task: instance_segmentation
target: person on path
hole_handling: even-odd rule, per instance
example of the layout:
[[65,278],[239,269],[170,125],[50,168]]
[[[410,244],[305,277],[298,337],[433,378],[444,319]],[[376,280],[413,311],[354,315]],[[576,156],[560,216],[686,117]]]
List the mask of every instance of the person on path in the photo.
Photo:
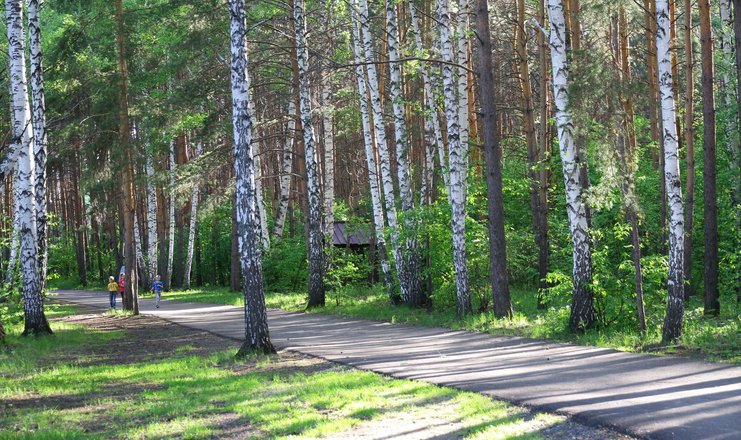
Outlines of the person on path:
[[118,285],[119,285],[119,289],[122,299],[122,303],[125,309],[126,306],[125,301],[125,297],[124,293],[125,289],[125,273],[122,272],[119,276]]
[[155,307],[159,309],[159,303],[161,298],[161,294],[163,289],[163,283],[161,279],[160,275],[156,275],[152,284],[152,290],[155,294]]
[[115,310],[116,307],[116,296],[119,288],[119,284],[115,280],[114,276],[110,276],[108,285],[107,289],[109,293],[110,303],[110,307]]

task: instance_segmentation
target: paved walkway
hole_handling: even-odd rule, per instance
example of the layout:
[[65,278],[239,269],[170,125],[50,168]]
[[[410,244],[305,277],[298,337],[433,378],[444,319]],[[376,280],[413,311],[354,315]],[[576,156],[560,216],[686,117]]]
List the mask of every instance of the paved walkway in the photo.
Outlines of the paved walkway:
[[[292,350],[400,378],[414,379],[476,392],[543,410],[571,415],[577,420],[591,425],[608,426],[622,432],[653,439],[741,439],[741,367],[675,358],[632,354],[606,349],[577,346],[516,337],[504,337],[435,328],[413,327],[331,316],[270,310],[269,317],[271,337],[276,347]],[[243,311],[238,307],[162,301],[160,309],[155,309],[151,300],[145,299],[140,302],[140,312],[158,316],[176,323],[239,339],[244,339]],[[104,308],[108,306],[108,294],[83,291],[60,291],[58,299]]]

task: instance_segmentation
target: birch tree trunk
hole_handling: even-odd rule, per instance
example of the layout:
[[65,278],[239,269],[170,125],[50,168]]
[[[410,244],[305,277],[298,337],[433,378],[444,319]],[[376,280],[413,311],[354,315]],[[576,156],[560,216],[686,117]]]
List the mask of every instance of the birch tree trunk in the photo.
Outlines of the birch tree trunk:
[[27,0],[28,14],[29,42],[32,117],[34,144],[35,176],[35,207],[37,238],[37,255],[39,275],[39,285],[42,291],[46,283],[47,267],[47,220],[46,187],[47,139],[46,128],[45,103],[41,33],[39,14],[41,5],[39,0]]
[[322,108],[321,112],[322,116],[322,125],[324,148],[323,164],[324,176],[324,221],[325,235],[331,237],[333,232],[334,224],[334,205],[335,201],[334,182],[334,157],[335,153],[334,142],[334,133],[332,120],[333,110],[331,102],[332,96],[331,74],[327,69],[322,72],[322,85],[321,98]]
[[448,4],[448,0],[437,0],[438,17],[441,51],[441,56],[444,63],[442,67],[444,97],[447,123],[448,143],[450,167],[450,186],[452,213],[453,262],[456,274],[457,312],[460,317],[472,312],[472,308],[468,282],[465,235],[465,223],[466,217],[464,188],[463,157],[465,153],[461,140],[460,133],[459,116],[456,97],[456,84],[452,65],[454,61],[450,30],[451,21]]
[[309,298],[308,307],[325,306],[325,290],[323,276],[324,252],[322,242],[322,201],[317,162],[314,131],[312,121],[311,109],[310,88],[308,74],[308,49],[306,41],[306,24],[304,18],[304,0],[296,0],[294,3],[293,16],[295,23],[295,34],[298,66],[299,94],[299,103],[304,142],[308,193],[308,237],[307,246],[309,265],[309,280],[308,284]]
[[136,259],[138,271],[139,276],[138,277],[145,289],[150,285],[150,278],[148,274],[144,273],[142,277],[142,272],[147,272],[147,266],[143,256],[141,239],[141,235],[139,225],[138,216],[135,212],[134,221],[134,235],[136,255]]
[[467,46],[468,16],[468,0],[457,0],[456,33],[455,37],[457,45],[456,49],[457,75],[458,118],[460,129],[459,133],[460,137],[461,155],[461,175],[464,198],[466,193],[466,184],[468,175],[469,161],[469,130],[468,109],[469,105],[468,88],[467,54],[468,54]]
[[292,169],[295,139],[296,111],[295,101],[293,99],[294,94],[292,91],[288,106],[288,111],[287,113],[288,119],[283,150],[281,153],[281,165],[280,194],[278,204],[278,208],[275,221],[274,235],[282,238],[290,197],[292,177]]
[[396,296],[393,275],[389,264],[384,231],[385,223],[384,214],[382,206],[378,175],[373,143],[372,131],[368,106],[365,71],[363,65],[358,26],[359,22],[354,7],[351,12],[352,40],[352,49],[356,66],[355,70],[359,94],[359,108],[360,108],[367,167],[376,240],[380,257],[384,284],[391,302],[395,304],[398,300]]
[[[197,177],[194,183],[193,192],[191,198],[191,211],[189,227],[188,243],[183,280],[183,289],[190,289],[191,272],[194,248],[195,236],[197,232],[197,210],[199,201],[200,189],[200,183]],[[195,157],[200,157],[203,149],[203,143],[202,139],[197,140]]]
[[[265,202],[263,193],[262,180],[262,166],[257,142],[255,148],[255,153],[254,157],[255,165],[255,182],[256,198],[259,220],[259,230],[262,249],[267,250],[270,246],[270,240],[267,222],[267,215]],[[251,114],[256,114],[253,110]]]
[[389,228],[392,251],[397,271],[401,296],[402,301],[411,298],[408,288],[407,268],[400,241],[398,216],[396,208],[396,200],[383,116],[382,104],[380,99],[378,75],[376,67],[373,61],[373,43],[370,29],[369,14],[367,0],[359,0],[359,17],[360,35],[367,72],[368,88],[372,114],[372,119],[380,165],[380,176],[386,210],[386,214]]
[[661,97],[660,101],[664,144],[664,179],[667,190],[669,214],[669,264],[667,309],[662,331],[662,338],[665,343],[674,340],[681,335],[684,307],[684,291],[683,260],[684,254],[683,205],[681,189],[675,120],[675,103],[672,86],[669,13],[667,0],[656,0],[656,9],[657,31],[656,35],[659,87]]
[[238,236],[238,244],[243,274],[245,311],[245,341],[236,356],[243,357],[253,352],[274,353],[275,349],[270,341],[263,287],[260,245],[258,234],[259,222],[256,206],[255,176],[252,131],[252,116],[250,106],[246,31],[246,17],[244,0],[229,0],[230,22],[232,107],[234,140]]
[[156,188],[154,182],[154,175],[153,152],[149,147],[146,152],[147,197],[147,242],[148,246],[147,251],[147,274],[151,280],[157,273],[157,253],[158,245],[157,222],[157,199]]
[[32,135],[33,131],[26,76],[24,37],[24,27],[22,18],[23,0],[6,0],[7,34],[8,38],[9,77],[11,85],[12,113],[12,130],[13,142],[17,144],[18,152],[17,168],[18,222],[24,317],[24,334],[40,335],[53,333],[45,316],[37,263],[37,230],[35,208],[35,161]]
[[167,267],[165,290],[170,291],[172,284],[172,279],[174,255],[175,229],[175,205],[176,201],[175,192],[175,185],[176,181],[175,170],[175,139],[171,137],[168,153],[169,173],[169,195],[168,222],[168,244]]
[[476,30],[478,39],[480,100],[482,105],[482,116],[484,136],[484,146],[486,153],[489,242],[490,260],[490,282],[495,315],[499,318],[511,318],[513,314],[507,275],[506,247],[504,221],[504,208],[502,188],[501,149],[499,142],[497,130],[497,116],[495,87],[493,75],[493,66],[488,4],[488,0],[477,0],[476,15]]
[[704,313],[717,316],[720,312],[718,285],[718,272],[719,268],[718,253],[717,189],[716,148],[716,130],[714,88],[714,81],[715,75],[713,61],[713,34],[711,22],[709,0],[698,0],[700,23],[702,58],[702,100],[703,122],[703,195],[704,231]]
[[549,36],[551,51],[553,93],[556,110],[556,123],[566,191],[566,205],[573,249],[573,295],[571,305],[570,326],[573,331],[581,331],[593,325],[595,321],[595,312],[593,302],[591,248],[585,200],[580,179],[580,169],[577,159],[577,153],[574,141],[574,125],[569,105],[569,91],[568,64],[565,39],[566,31],[562,0],[548,0],[548,13],[551,26]]
[[[537,179],[538,185],[537,214],[539,227],[535,229],[539,254],[538,256],[539,290],[537,302],[537,306],[540,310],[545,308],[544,294],[550,285],[546,280],[550,265],[550,246],[548,232],[548,211],[549,169],[547,165],[547,161],[551,153],[551,132],[549,118],[549,111],[548,56],[549,49],[545,34],[538,31],[537,36],[539,61],[540,87],[538,149],[538,165]],[[538,0],[537,11],[537,18],[541,26],[545,29],[545,0]]]

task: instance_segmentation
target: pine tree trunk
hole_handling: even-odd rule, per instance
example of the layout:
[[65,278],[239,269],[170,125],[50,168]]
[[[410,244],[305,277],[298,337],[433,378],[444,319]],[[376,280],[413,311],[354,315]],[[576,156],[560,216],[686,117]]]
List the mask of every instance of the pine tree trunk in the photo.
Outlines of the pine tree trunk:
[[9,76],[11,87],[12,111],[12,137],[18,148],[17,171],[18,217],[18,225],[20,248],[19,252],[21,263],[24,318],[24,334],[42,335],[53,333],[45,316],[37,260],[37,230],[35,208],[35,161],[32,134],[31,110],[28,95],[26,76],[24,39],[24,27],[22,18],[23,0],[6,0],[6,11],[8,42]]
[[684,265],[683,272],[685,283],[685,300],[689,299],[693,289],[692,278],[692,254],[693,244],[694,210],[695,166],[695,157],[694,138],[695,134],[694,123],[694,95],[692,25],[692,0],[685,0],[685,15],[684,33],[685,55],[685,127],[684,131],[686,163],[686,203],[684,215],[684,230],[685,234],[684,249]]
[[556,121],[566,194],[566,203],[573,249],[573,295],[571,305],[570,327],[574,331],[580,331],[593,325],[595,321],[595,312],[593,303],[592,284],[591,241],[589,230],[577,152],[573,137],[574,125],[569,105],[569,95],[568,64],[564,37],[566,33],[563,6],[560,0],[548,0],[548,9],[550,24],[550,38],[554,102],[556,107]]
[[[502,184],[501,151],[497,131],[497,116],[495,87],[493,75],[493,67],[488,5],[488,0],[477,0],[476,19],[476,29],[479,45],[479,71],[480,101],[482,105],[482,115],[484,139],[484,146],[486,153],[488,213],[490,264],[490,278],[495,316],[499,318],[511,318],[513,313],[508,284],[507,271]],[[521,0],[518,5],[522,5],[524,16],[524,4]]]
[[395,289],[393,275],[389,263],[384,232],[385,222],[381,199],[377,167],[373,145],[372,130],[368,105],[365,71],[363,67],[363,60],[361,53],[357,14],[353,8],[351,12],[352,40],[352,49],[356,66],[355,70],[359,94],[359,106],[363,131],[366,160],[376,241],[380,258],[384,284],[392,304],[398,301]]
[[35,208],[37,236],[37,254],[39,274],[39,284],[42,291],[46,283],[47,265],[47,220],[46,187],[47,141],[45,107],[45,99],[42,54],[41,32],[39,15],[41,6],[39,0],[27,0],[28,13],[29,44],[32,119],[34,143],[35,177]]
[[442,66],[444,99],[446,112],[450,169],[450,185],[452,212],[453,263],[456,275],[457,309],[458,316],[462,317],[472,311],[472,307],[468,283],[465,235],[465,222],[466,218],[465,205],[464,175],[462,170],[463,164],[464,148],[462,144],[456,96],[456,86],[452,64],[454,62],[453,49],[450,34],[451,23],[448,5],[448,0],[437,0],[441,55],[444,65]]
[[289,102],[287,115],[288,119],[283,150],[281,154],[281,164],[280,193],[278,207],[275,222],[274,235],[277,237],[282,237],[290,199],[293,163],[294,147],[295,146],[296,106],[293,97],[293,93],[290,94],[291,98]]
[[308,284],[309,298],[308,307],[324,306],[325,300],[325,291],[323,275],[324,256],[322,226],[322,200],[318,173],[317,156],[311,110],[310,88],[308,74],[308,49],[306,41],[306,24],[304,18],[304,0],[294,0],[293,17],[295,21],[295,32],[298,68],[298,74],[299,85],[298,89],[300,101],[299,110],[302,124],[305,154],[308,195],[308,237],[307,246],[309,265],[309,280]]
[[669,214],[669,265],[667,310],[662,332],[662,338],[665,343],[674,340],[681,335],[684,309],[684,287],[683,264],[684,244],[683,205],[681,189],[675,120],[675,101],[672,89],[669,10],[667,0],[656,0],[656,17],[658,25],[656,36],[658,69],[660,82],[659,86],[661,97],[662,134],[664,141],[664,179],[667,190]]
[[703,179],[704,243],[704,313],[717,316],[720,312],[718,285],[718,272],[719,268],[718,253],[717,196],[715,105],[714,94],[713,35],[711,23],[709,0],[698,0],[700,23],[702,58],[702,100],[703,122]]
[[168,153],[169,173],[169,185],[168,232],[168,242],[167,265],[165,286],[165,290],[169,291],[172,287],[174,255],[175,237],[175,205],[176,201],[175,192],[175,185],[176,181],[175,170],[175,141],[173,137],[170,141]]
[[[536,216],[539,227],[535,229],[535,238],[538,249],[538,264],[539,284],[537,306],[540,310],[546,307],[543,296],[550,284],[546,281],[549,270],[549,265],[550,250],[548,232],[548,210],[549,170],[547,162],[551,152],[551,134],[549,118],[548,57],[549,48],[545,36],[541,31],[537,35],[539,62],[540,90],[538,149],[537,160],[539,164],[536,175],[538,190]],[[540,25],[545,29],[545,0],[538,0],[537,14]]]
[[119,86],[119,140],[122,153],[122,166],[123,174],[122,185],[124,212],[125,246],[125,257],[126,275],[124,296],[125,296],[125,308],[138,316],[138,283],[136,265],[136,254],[134,232],[136,227],[135,222],[136,196],[134,177],[133,148],[130,137],[130,129],[128,109],[128,70],[126,58],[122,0],[115,0],[116,42],[118,54]]
[[[189,229],[188,242],[183,281],[183,289],[190,289],[191,272],[195,240],[197,223],[197,210],[199,201],[200,189],[200,183],[197,177],[194,183],[193,192],[191,198],[191,211]],[[201,157],[203,146],[203,141],[199,139],[196,145],[196,150],[195,157]]]
[[157,197],[156,188],[154,182],[154,173],[153,154],[152,150],[148,148],[146,152],[147,197],[147,276],[151,279],[157,275],[157,257],[158,241],[157,218]]
[[71,209],[73,219],[73,223],[75,244],[75,251],[77,262],[77,267],[80,283],[83,287],[87,287],[86,246],[85,248],[84,231],[86,227],[84,218],[84,214],[81,208],[79,177],[79,156],[77,150],[75,149],[72,162],[70,165],[70,173],[72,182],[71,195],[70,201],[72,206]]
[[[737,89],[736,94],[737,108],[741,109],[741,0],[732,0],[733,8],[733,18],[734,40],[736,49],[735,52],[735,62],[737,81]],[[736,288],[737,296],[737,303],[741,304],[741,273],[737,278]],[[738,228],[741,229],[741,207],[737,205],[734,212]],[[741,154],[736,159],[736,163],[732,165],[741,171]],[[741,132],[741,123],[737,120],[737,126]],[[741,188],[736,187],[737,194],[741,194]],[[741,135],[741,133],[736,134]]]
[[270,341],[263,287],[260,245],[258,234],[259,222],[256,206],[256,198],[252,127],[252,116],[250,108],[246,29],[244,0],[229,0],[231,48],[231,79],[234,138],[236,188],[236,204],[238,231],[238,243],[243,274],[245,311],[245,341],[236,356],[242,357],[254,352],[267,353],[274,353],[275,349]]

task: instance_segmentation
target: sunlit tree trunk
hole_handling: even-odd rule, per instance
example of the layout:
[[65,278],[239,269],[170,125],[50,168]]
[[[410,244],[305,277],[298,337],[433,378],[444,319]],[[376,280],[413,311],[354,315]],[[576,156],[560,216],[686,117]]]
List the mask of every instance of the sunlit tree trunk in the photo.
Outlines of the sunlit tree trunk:
[[683,264],[684,244],[683,205],[681,189],[675,120],[675,101],[672,88],[669,11],[667,0],[656,0],[656,10],[657,30],[656,35],[661,113],[664,144],[664,178],[667,190],[669,214],[669,264],[667,309],[661,337],[666,343],[680,337],[682,328],[684,305],[684,287]]
[[334,132],[332,120],[333,111],[332,106],[332,90],[331,77],[328,70],[322,71],[322,82],[321,99],[323,108],[321,109],[322,117],[323,144],[324,148],[323,154],[324,208],[324,222],[325,234],[331,237],[334,226],[334,206],[335,200],[334,183],[334,157],[335,153],[334,140]]
[[453,47],[450,34],[451,24],[448,0],[437,0],[437,7],[441,50],[443,79],[443,87],[447,124],[448,144],[450,168],[450,183],[452,220],[453,261],[456,277],[457,312],[460,317],[472,312],[472,307],[468,283],[468,273],[466,256],[465,225],[466,216],[465,207],[464,175],[462,170],[465,151],[461,141],[458,109],[456,95],[456,85],[452,63],[454,62]]
[[[195,239],[197,231],[197,211],[199,202],[200,190],[200,183],[198,178],[196,178],[193,188],[193,192],[191,196],[191,211],[189,227],[188,244],[183,279],[183,289],[190,289],[190,281]],[[195,157],[200,157],[203,149],[203,140],[199,139],[196,144],[196,148]]]
[[565,38],[566,32],[562,0],[548,0],[548,12],[550,24],[550,39],[553,89],[559,145],[566,191],[566,205],[573,249],[573,295],[571,305],[570,327],[574,332],[593,326],[595,319],[595,312],[593,303],[591,247],[586,210],[586,203],[580,179],[580,169],[577,159],[577,153],[573,135],[574,125],[569,105],[569,91],[568,64]]
[[493,75],[493,67],[488,5],[488,0],[477,0],[476,15],[476,24],[479,58],[479,73],[480,99],[482,106],[483,136],[484,146],[486,153],[488,213],[490,264],[489,269],[492,295],[495,315],[500,318],[511,318],[513,313],[508,284],[505,238],[504,217],[504,208],[502,186],[501,148],[499,142],[497,130],[497,117],[495,85]]
[[277,211],[275,221],[274,235],[277,237],[282,237],[290,199],[291,183],[293,179],[292,170],[295,140],[296,108],[292,92],[290,101],[289,99],[287,116],[288,118],[284,143],[281,155],[281,165],[280,192]]
[[11,87],[12,111],[12,137],[18,148],[17,168],[18,222],[24,317],[24,334],[42,335],[52,333],[45,315],[37,262],[37,232],[35,208],[35,161],[32,135],[31,110],[29,101],[26,74],[24,36],[24,26],[22,18],[23,0],[6,0],[6,9],[8,44],[9,76]]
[[457,77],[456,81],[457,85],[459,131],[461,151],[461,177],[463,184],[463,193],[465,198],[466,190],[466,184],[468,176],[469,160],[469,137],[470,131],[469,127],[468,110],[469,105],[467,59],[468,52],[467,48],[468,38],[468,19],[469,9],[468,4],[469,0],[457,0],[456,28],[455,35],[456,52],[455,57],[457,64],[456,71]]
[[258,234],[259,222],[256,206],[255,171],[252,132],[252,114],[250,113],[249,92],[250,83],[248,74],[246,14],[243,0],[229,0],[230,20],[232,113],[234,140],[238,236],[238,243],[243,275],[245,311],[245,340],[237,355],[241,357],[253,352],[270,353],[276,352],[269,338],[267,315],[264,297],[260,246]]
[[35,172],[35,208],[37,236],[37,254],[39,274],[39,284],[42,291],[45,285],[47,270],[47,215],[46,192],[47,135],[46,130],[45,99],[41,34],[39,14],[41,5],[39,0],[27,0],[28,13],[29,44],[32,120],[33,125]]
[[355,70],[359,95],[359,103],[367,168],[376,241],[381,262],[381,266],[384,285],[392,302],[397,301],[393,276],[389,263],[384,232],[385,222],[378,177],[377,164],[375,157],[371,124],[368,105],[365,70],[363,66],[362,50],[360,46],[357,14],[353,9],[351,13],[352,39],[352,49],[356,65]]
[[694,138],[695,134],[694,123],[694,86],[693,63],[692,12],[692,0],[685,0],[684,42],[685,46],[685,126],[684,130],[686,165],[686,203],[684,215],[684,229],[685,233],[684,250],[684,261],[683,274],[685,281],[685,299],[688,299],[693,289],[692,280],[692,257],[694,218],[695,158]]
[[[550,265],[550,246],[548,232],[548,208],[549,170],[547,162],[551,152],[551,132],[549,119],[549,104],[548,63],[549,47],[544,33],[538,31],[537,36],[539,64],[540,87],[538,147],[537,161],[539,165],[536,172],[538,190],[537,205],[537,222],[539,226],[535,230],[535,238],[538,249],[538,265],[539,283],[537,307],[541,310],[545,308],[544,294],[550,284],[546,280]],[[542,27],[545,27],[545,0],[538,0],[537,12],[537,19]]]
[[360,36],[367,72],[367,80],[372,120],[380,166],[380,180],[385,205],[392,251],[399,281],[399,288],[402,300],[411,298],[408,288],[409,286],[404,254],[401,247],[399,232],[399,225],[391,164],[389,155],[383,115],[383,109],[380,96],[378,74],[376,67],[373,61],[373,41],[370,29],[369,11],[366,0],[359,0],[359,16]]
[[168,173],[169,181],[168,187],[169,196],[168,219],[168,245],[167,264],[165,289],[169,291],[171,289],[173,276],[174,249],[175,241],[175,203],[176,205],[175,188],[176,179],[175,170],[175,139],[171,137],[168,153],[168,159],[169,169]]
[[146,156],[147,192],[147,266],[147,276],[151,279],[157,274],[157,251],[158,245],[157,222],[157,198],[156,189],[154,181],[154,174],[153,153],[151,149],[147,147]]
[[718,284],[718,228],[717,217],[716,128],[714,90],[713,40],[709,0],[698,0],[700,23],[702,58],[702,100],[703,122],[703,179],[704,243],[704,314],[718,315],[720,311]]
[[304,143],[308,197],[308,240],[307,245],[309,265],[309,281],[308,285],[309,297],[309,307],[323,306],[325,302],[325,289],[323,277],[324,252],[323,248],[322,219],[322,207],[323,201],[320,188],[315,140],[312,117],[310,90],[308,71],[308,47],[306,41],[306,25],[304,17],[304,0],[295,0],[293,9],[298,67],[299,93],[299,111],[302,123]]

